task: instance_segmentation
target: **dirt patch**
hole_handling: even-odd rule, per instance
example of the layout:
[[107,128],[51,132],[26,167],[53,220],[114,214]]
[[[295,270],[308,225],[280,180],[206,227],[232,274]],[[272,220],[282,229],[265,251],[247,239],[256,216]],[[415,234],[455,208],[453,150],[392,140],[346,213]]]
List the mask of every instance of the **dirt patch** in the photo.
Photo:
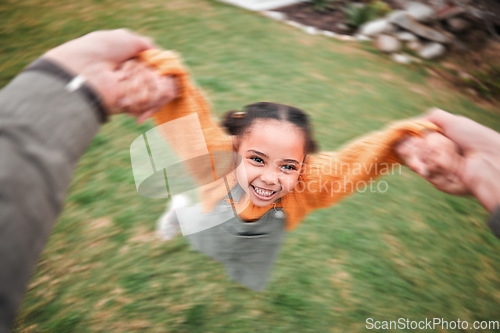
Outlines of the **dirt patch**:
[[361,56],[365,58],[365,59],[374,60],[380,59],[380,56],[376,54],[368,52],[360,47],[358,43],[354,41],[350,42],[331,43],[329,49],[334,53],[339,53],[352,55]]
[[344,24],[346,16],[344,12],[340,9],[332,9],[322,12],[315,10],[310,3],[301,3],[276,9],[276,11],[282,12],[286,14],[288,19],[309,26],[313,26],[319,29],[340,33],[345,33],[349,32],[344,29],[339,28],[338,24]]
[[[171,11],[192,11],[190,10],[196,9],[201,12],[210,11],[214,8],[208,2],[204,1],[186,1],[180,0],[182,1],[168,1],[165,5],[165,9]],[[138,5],[134,2],[134,6]]]
[[477,49],[471,49],[467,52],[458,52],[452,53],[438,66],[433,66],[428,70],[440,80],[444,81],[446,85],[457,88],[476,102],[485,105],[489,104],[498,106],[500,99],[500,86],[498,83],[500,79],[500,59],[498,55],[500,51],[500,42],[491,39],[485,46]]
[[315,72],[311,72],[310,75],[315,78],[323,81],[328,81],[326,82],[332,81],[332,79],[323,75],[323,74]]
[[437,91],[458,91],[479,106],[492,112],[499,113],[498,109],[499,101],[498,99],[487,99],[478,94],[478,92],[472,88],[459,82],[457,76],[456,76],[434,67],[434,68],[428,70],[429,75],[426,81],[431,89]]
[[342,271],[337,271],[337,272],[333,274],[330,278],[330,280],[334,288],[336,288],[339,290],[340,296],[343,300],[347,300],[351,298],[351,291],[352,287],[350,282],[351,278],[351,276],[348,272]]
[[[309,26],[312,26],[318,29],[330,31],[341,34],[353,34],[354,30],[342,26],[346,24],[346,15],[344,10],[350,1],[335,1],[331,8],[321,11],[314,8],[311,2],[300,3],[275,9],[273,10],[287,14],[287,19]],[[384,1],[393,9],[402,9],[395,1],[388,0]],[[363,3],[368,1],[359,1]]]
[[424,88],[419,86],[413,86],[409,88],[411,89],[410,90],[420,95],[424,96],[428,96],[430,92]]
[[108,217],[103,217],[92,221],[88,224],[89,228],[93,230],[97,229],[106,228],[112,226],[112,222],[110,218]]
[[[494,41],[488,42],[487,33],[480,29],[473,30],[481,36],[473,33],[462,41],[467,47],[467,53],[462,50],[450,50],[446,56],[446,60],[436,66],[429,66],[428,72],[434,76],[430,78],[430,85],[434,88],[447,88],[461,93],[482,107],[489,109],[497,107],[500,100],[498,80],[500,76],[500,61],[498,55],[500,51],[500,43]],[[275,9],[273,10],[286,14],[288,20],[294,21],[304,25],[344,35],[352,35],[357,31],[348,27],[346,23],[348,18],[345,9],[351,1],[343,0],[331,1],[331,7],[324,10],[315,9],[312,2],[304,2]],[[396,0],[381,0],[394,10],[402,9],[400,3]],[[415,93],[422,95],[427,93],[426,89],[414,89]],[[362,51],[358,48],[348,47],[350,53],[355,50]],[[360,0],[359,2],[367,4],[371,0]]]
[[157,240],[157,238],[155,232],[147,232],[143,229],[139,229],[139,230],[135,235],[128,240],[129,242],[142,243],[150,243],[156,240]]

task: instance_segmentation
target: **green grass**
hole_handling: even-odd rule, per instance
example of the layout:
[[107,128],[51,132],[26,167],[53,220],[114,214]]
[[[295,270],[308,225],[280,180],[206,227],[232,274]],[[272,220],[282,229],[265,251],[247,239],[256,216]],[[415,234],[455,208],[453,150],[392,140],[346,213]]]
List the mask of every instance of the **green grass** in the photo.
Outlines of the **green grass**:
[[[486,212],[473,199],[452,197],[439,192],[407,170],[385,178],[389,189],[386,193],[359,193],[330,208],[312,213],[297,230],[288,234],[275,267],[269,287],[263,293],[252,292],[226,279],[223,266],[191,251],[183,237],[164,244],[154,239],[155,223],[166,202],[140,197],[136,192],[130,164],[129,146],[137,136],[152,127],[151,123],[139,126],[126,116],[118,116],[102,128],[79,163],[70,189],[65,207],[36,270],[18,317],[16,327],[17,332],[344,332],[362,331],[367,317],[379,320],[442,318],[449,320],[500,320],[500,243],[485,226]],[[102,0],[63,1],[5,0],[0,3],[0,86],[4,85],[27,64],[49,48],[93,30],[126,27],[154,38],[159,46],[179,51],[199,84],[210,98],[218,114],[258,101],[274,101],[294,105],[309,111],[313,118],[316,137],[324,150],[334,150],[346,141],[382,127],[390,121],[418,115],[432,105],[470,117],[499,131],[500,120],[498,115],[433,82],[421,69],[394,64],[367,46],[339,42],[319,36],[310,36],[292,28],[215,1],[189,0],[110,1]]]

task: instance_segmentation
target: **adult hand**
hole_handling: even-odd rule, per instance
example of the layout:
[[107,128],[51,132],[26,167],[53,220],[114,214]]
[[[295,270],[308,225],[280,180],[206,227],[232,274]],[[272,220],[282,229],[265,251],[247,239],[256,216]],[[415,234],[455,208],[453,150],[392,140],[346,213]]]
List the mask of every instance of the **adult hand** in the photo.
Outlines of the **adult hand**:
[[137,120],[140,124],[166,104],[177,97],[177,88],[175,79],[170,76],[164,76],[160,74],[154,69],[135,59],[125,61],[118,71],[123,75],[122,79],[119,83],[119,94],[121,97],[118,101],[118,106],[120,110],[126,112],[132,116],[137,117]]
[[442,129],[444,135],[454,142],[461,150],[464,157],[463,166],[459,176],[470,191],[481,203],[488,211],[493,212],[496,207],[500,204],[500,133],[473,121],[465,117],[454,115],[439,109],[433,109],[426,119],[434,123]]
[[[458,150],[456,155],[449,156],[445,160],[437,150],[448,150],[439,144],[432,149],[422,147],[427,146],[429,142],[420,140],[403,143],[401,147],[396,148],[402,156],[412,149],[419,150],[419,154],[423,156],[427,153],[427,157],[423,157],[420,161],[424,160],[428,170],[413,161],[407,161],[408,165],[418,173],[430,181],[429,176],[434,172],[449,174],[456,183],[463,185],[466,191],[474,195],[489,212],[493,212],[500,204],[500,133],[464,117],[451,114],[440,109],[433,109],[424,119],[432,122],[441,128],[443,134],[455,144]],[[452,194],[462,194],[452,192]]]
[[457,147],[451,140],[439,133],[435,132],[429,132],[420,137],[411,137],[406,139],[395,148],[405,165],[431,183],[434,187],[443,192],[455,195],[463,195],[470,194],[468,189],[459,176],[464,163],[464,159]]
[[[136,85],[135,90],[130,88],[131,84],[124,84],[125,80],[129,79],[128,70],[123,70],[124,63],[133,58],[140,52],[155,47],[150,40],[124,29],[92,32],[80,38],[68,42],[46,52],[42,57],[56,62],[74,74],[83,76],[87,82],[101,97],[104,105],[109,113],[131,112],[136,116],[153,110],[175,98],[175,83],[173,77],[161,77],[157,75],[153,76],[142,72],[143,76],[139,81],[143,83],[148,79],[152,81],[148,84]],[[153,96],[154,100],[145,103],[141,98],[133,97],[130,93],[135,93],[135,96]],[[151,90],[148,94],[144,93],[145,88]]]

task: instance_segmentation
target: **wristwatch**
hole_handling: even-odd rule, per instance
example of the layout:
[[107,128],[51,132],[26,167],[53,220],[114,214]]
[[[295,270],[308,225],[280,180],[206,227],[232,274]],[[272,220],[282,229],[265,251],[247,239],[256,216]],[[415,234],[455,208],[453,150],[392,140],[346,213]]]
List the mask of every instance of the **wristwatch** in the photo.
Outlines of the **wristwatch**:
[[55,62],[48,59],[38,58],[24,69],[24,71],[38,71],[47,73],[56,77],[62,80],[66,83],[65,88],[68,92],[80,92],[91,104],[100,122],[103,123],[108,120],[108,115],[101,101],[100,97],[86,82],[85,78],[80,75],[73,75]]

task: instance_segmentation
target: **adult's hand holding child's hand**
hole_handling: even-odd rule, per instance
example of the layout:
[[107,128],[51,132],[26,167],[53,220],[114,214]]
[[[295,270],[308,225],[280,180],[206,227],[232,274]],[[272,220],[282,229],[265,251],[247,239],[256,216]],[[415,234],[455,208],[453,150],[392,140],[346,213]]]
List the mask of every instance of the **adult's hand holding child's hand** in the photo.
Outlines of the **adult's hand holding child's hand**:
[[[405,140],[395,149],[407,165],[442,191],[453,194],[462,194],[469,193],[475,196],[488,211],[493,212],[500,204],[500,133],[464,117],[451,114],[440,109],[434,109],[423,118],[439,126],[445,137],[438,138],[438,133],[429,134],[420,139]],[[454,153],[446,141],[450,141],[457,146]],[[440,176],[439,180],[432,179]]]
[[462,195],[469,194],[468,188],[462,181],[460,175],[463,164],[463,157],[460,153],[457,146],[450,140],[441,134],[436,132],[429,132],[420,137],[411,137],[406,139],[397,146],[396,150],[405,165],[431,183],[434,187],[443,192],[455,195]]
[[151,69],[133,59],[142,51],[156,47],[149,39],[135,34],[125,29],[93,32],[59,46],[46,52],[43,57],[59,64],[72,73],[84,77],[86,81],[100,96],[108,114],[122,113],[126,112],[138,117],[138,121],[142,121],[158,110],[162,106],[174,99],[177,95],[174,77],[160,76]]
[[464,158],[462,170],[460,176],[462,181],[472,193],[488,211],[493,212],[500,204],[500,134],[494,130],[471,120],[465,117],[454,115],[439,109],[433,109],[426,119],[434,123],[441,128],[444,134],[458,146],[462,153]]
[[152,68],[135,59],[127,60],[120,68],[119,71],[122,75],[122,79],[119,83],[119,93],[118,108],[123,111],[133,116],[137,117],[137,121],[141,123],[156,112],[163,106],[177,97],[178,93],[175,77],[169,76],[165,76],[161,75]]

